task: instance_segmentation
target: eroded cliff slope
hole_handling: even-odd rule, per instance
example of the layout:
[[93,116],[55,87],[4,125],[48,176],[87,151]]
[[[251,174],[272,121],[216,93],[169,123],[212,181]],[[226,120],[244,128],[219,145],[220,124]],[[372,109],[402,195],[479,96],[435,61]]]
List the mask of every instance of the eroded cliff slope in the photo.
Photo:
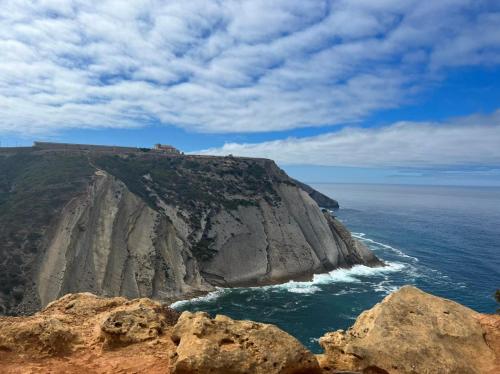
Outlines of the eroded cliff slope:
[[150,297],[162,300],[169,300],[211,290],[216,286],[260,285],[283,281],[356,264],[381,264],[371,252],[353,239],[345,228],[327,213],[322,212],[309,194],[301,188],[270,160],[221,157],[162,155],[147,151],[113,154],[108,152],[34,150],[0,155],[0,171],[5,177],[0,184],[0,284],[0,312],[9,314],[33,312],[66,293],[88,291],[105,296]]

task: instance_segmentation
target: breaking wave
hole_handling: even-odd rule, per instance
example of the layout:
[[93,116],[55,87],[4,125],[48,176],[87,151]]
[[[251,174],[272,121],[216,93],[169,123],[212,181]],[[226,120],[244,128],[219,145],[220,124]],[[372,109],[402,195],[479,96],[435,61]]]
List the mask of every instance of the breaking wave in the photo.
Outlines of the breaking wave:
[[386,262],[386,266],[382,267],[369,267],[362,265],[356,265],[351,268],[346,268],[336,269],[328,273],[314,275],[312,281],[290,281],[282,284],[262,287],[258,287],[261,289],[272,290],[285,290],[294,293],[314,293],[321,290],[321,288],[317,286],[335,283],[362,283],[364,277],[370,277],[383,275],[389,273],[401,271],[405,266],[405,264],[396,262]]
[[[187,300],[176,301],[170,306],[174,308],[180,309],[201,304],[211,304],[221,297],[234,293],[256,292],[261,293],[287,292],[295,294],[311,295],[323,291],[327,285],[337,284],[343,288],[332,295],[336,296],[359,292],[359,288],[348,287],[348,284],[363,286],[364,284],[376,292],[380,292],[384,294],[388,294],[400,288],[391,281],[391,273],[404,272],[408,278],[419,276],[416,268],[411,264],[418,262],[417,258],[407,255],[402,251],[387,244],[379,242],[369,238],[363,233],[352,233],[353,237],[362,241],[371,249],[377,251],[382,251],[389,250],[402,260],[400,261],[385,261],[386,266],[380,267],[370,267],[362,265],[356,265],[350,268],[340,268],[327,273],[313,275],[312,281],[289,281],[282,284],[254,287],[219,288],[205,295]],[[345,283],[345,287],[341,286]]]
[[210,292],[205,295],[189,299],[177,301],[169,305],[171,308],[178,309],[182,308],[189,304],[205,303],[214,301],[220,297],[224,294],[229,292],[232,290],[228,288],[221,288],[217,287],[215,291]]

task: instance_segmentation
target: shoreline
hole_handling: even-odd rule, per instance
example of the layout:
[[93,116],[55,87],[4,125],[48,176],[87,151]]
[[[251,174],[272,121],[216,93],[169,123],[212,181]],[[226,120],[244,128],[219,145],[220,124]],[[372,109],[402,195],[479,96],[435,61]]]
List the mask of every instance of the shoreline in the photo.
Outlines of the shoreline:
[[[194,293],[192,296],[186,297],[180,297],[170,302],[161,302],[175,309],[178,306],[194,302],[211,299],[210,295],[214,295],[214,298],[219,297],[218,293],[222,294],[231,290],[254,289],[258,289],[263,290],[271,288],[278,288],[282,287],[287,290],[287,285],[294,289],[312,287],[317,287],[318,284],[322,284],[329,281],[328,279],[322,280],[324,276],[331,276],[331,281],[335,282],[336,280],[334,276],[336,272],[346,271],[347,272],[361,268],[374,269],[383,269],[383,271],[392,272],[400,270],[399,264],[385,261],[383,266],[371,266],[363,264],[356,264],[349,267],[339,267],[329,271],[316,273],[312,273],[283,281],[268,282],[264,284],[256,285],[254,282],[253,284],[230,287],[222,287],[216,286],[214,290],[210,291],[202,291]],[[303,292],[295,292],[299,293]]]

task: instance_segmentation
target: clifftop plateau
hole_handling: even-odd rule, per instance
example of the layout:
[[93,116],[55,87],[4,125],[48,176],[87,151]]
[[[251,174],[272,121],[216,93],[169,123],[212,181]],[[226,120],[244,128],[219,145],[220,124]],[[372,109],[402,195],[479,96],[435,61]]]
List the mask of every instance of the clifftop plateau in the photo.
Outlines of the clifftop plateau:
[[291,374],[350,373],[381,374],[414,373],[439,374],[446,373],[489,374],[498,373],[500,368],[500,316],[479,314],[454,302],[427,294],[413,287],[407,286],[388,296],[383,301],[361,315],[350,330],[327,333],[320,341],[325,353],[315,356],[290,335],[274,326],[250,321],[239,321],[223,316],[213,318],[202,312],[195,313],[185,312],[181,315],[160,303],[148,299],[102,298],[88,293],[67,295],[47,306],[43,311],[28,317],[0,317],[0,371],[7,374],[28,373],[143,373]]
[[[246,158],[183,155],[167,146],[148,149],[38,143],[32,148],[2,149],[0,155],[0,314],[18,314],[33,313],[64,294],[85,291],[104,296],[147,297],[169,301],[213,290],[215,286],[225,287],[272,284],[293,279],[304,279],[318,273],[356,264],[381,265],[380,261],[363,245],[355,240],[339,221],[319,209],[314,190],[294,181],[271,160]],[[324,206],[328,198],[323,196],[320,204]]]

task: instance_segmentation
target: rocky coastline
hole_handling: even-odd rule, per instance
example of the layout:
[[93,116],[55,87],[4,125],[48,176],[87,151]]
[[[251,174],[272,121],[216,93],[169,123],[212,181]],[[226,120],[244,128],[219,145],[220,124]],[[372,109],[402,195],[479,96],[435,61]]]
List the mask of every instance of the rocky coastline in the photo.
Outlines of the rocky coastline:
[[271,160],[251,158],[198,156],[133,149],[97,148],[85,145],[54,147],[50,145],[0,154],[0,172],[4,177],[0,183],[0,301],[0,314],[20,315],[33,313],[67,293],[88,292],[104,296],[147,297],[166,302],[212,291],[217,287],[257,286],[308,278],[315,274],[360,264],[377,267],[382,264],[369,249],[354,239],[340,222],[318,206],[338,206],[337,202],[292,179]]

